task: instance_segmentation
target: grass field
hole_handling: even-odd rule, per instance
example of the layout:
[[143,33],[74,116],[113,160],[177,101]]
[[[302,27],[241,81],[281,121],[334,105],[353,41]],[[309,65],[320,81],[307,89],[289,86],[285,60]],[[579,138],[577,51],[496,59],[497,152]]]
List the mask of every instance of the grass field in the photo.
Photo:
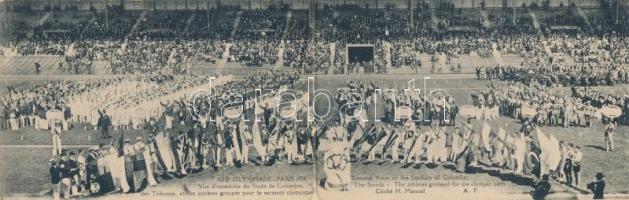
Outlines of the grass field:
[[[30,128],[25,128],[18,131],[0,131],[0,187],[0,194],[9,195],[16,195],[25,194],[36,195],[50,188],[48,177],[48,167],[47,162],[50,157],[50,148],[45,146],[26,146],[18,147],[6,145],[50,145],[50,136],[48,131],[36,131]],[[606,173],[607,187],[607,193],[625,194],[629,193],[626,169],[628,167],[629,151],[626,147],[629,143],[629,127],[623,126],[619,127],[616,132],[616,152],[606,152],[602,149],[604,145],[602,132],[603,126],[597,121],[592,128],[561,128],[543,127],[544,132],[554,134],[559,139],[581,146],[584,154],[581,187],[593,179],[593,175],[600,171]],[[231,167],[205,171],[186,178],[165,181],[156,188],[147,188],[146,193],[154,190],[165,191],[186,191],[200,183],[216,183],[216,177],[227,176],[252,175],[262,175],[269,176],[289,174],[313,177],[312,173],[317,174],[317,179],[323,178],[318,165],[304,165],[292,166],[282,163],[270,167],[248,166],[239,169]],[[401,164],[377,163],[355,163],[352,167],[352,176],[369,175],[403,175],[407,174],[420,175],[441,174],[456,175],[450,168],[441,166],[434,168],[423,165],[419,166],[405,166]],[[389,88],[406,88],[408,80],[416,78],[416,88],[423,88],[423,75],[416,76],[316,76],[316,88],[333,91],[337,88],[345,86],[346,80],[372,80]],[[470,78],[452,79],[436,76],[427,81],[427,89],[436,88],[446,89],[456,99],[457,105],[470,104],[470,93],[484,87],[488,81],[478,81]],[[489,170],[480,173],[469,175],[470,179],[481,181],[494,181],[505,180],[506,186],[488,192],[517,195],[521,197],[528,197],[526,193],[531,190],[530,181],[510,180],[504,176],[498,176],[497,172]],[[95,145],[99,143],[109,143],[109,141],[98,139],[99,133],[89,128],[85,130],[80,126],[63,134],[63,143],[67,145]],[[516,131],[520,126],[519,122],[509,118],[503,117],[488,123],[496,128],[500,126],[504,127],[509,131]],[[133,139],[137,136],[146,136],[146,131],[125,131],[125,137]],[[553,184],[554,192],[564,194],[573,194],[562,186]],[[377,195],[367,195],[374,191],[357,189],[360,193],[372,198],[377,198]],[[14,82],[10,81],[11,85],[17,84],[26,87],[33,82],[23,81]],[[481,121],[475,120],[473,124],[475,129],[480,129]],[[433,190],[433,194],[441,192],[448,192],[448,190]],[[322,190],[321,195],[331,195]],[[251,150],[252,158],[256,153]],[[118,195],[110,195],[114,198]]]

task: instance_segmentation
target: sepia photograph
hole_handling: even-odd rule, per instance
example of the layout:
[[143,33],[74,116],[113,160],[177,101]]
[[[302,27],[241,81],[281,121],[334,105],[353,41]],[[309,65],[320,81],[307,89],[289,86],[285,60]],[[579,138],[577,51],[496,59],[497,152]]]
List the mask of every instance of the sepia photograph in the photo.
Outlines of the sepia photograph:
[[0,200],[25,199],[148,199],[152,200],[235,199],[339,200],[582,199],[629,199],[629,95],[629,0],[0,0]]

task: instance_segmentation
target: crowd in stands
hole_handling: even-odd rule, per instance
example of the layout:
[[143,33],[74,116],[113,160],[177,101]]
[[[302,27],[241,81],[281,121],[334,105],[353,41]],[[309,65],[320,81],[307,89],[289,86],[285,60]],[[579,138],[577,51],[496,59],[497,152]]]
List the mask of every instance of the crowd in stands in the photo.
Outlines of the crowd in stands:
[[290,12],[288,16],[288,23],[286,28],[286,32],[282,35],[285,40],[302,40],[311,38],[312,30],[310,25],[308,22],[308,16],[303,13],[299,13],[296,11],[294,12]]
[[185,33],[188,22],[192,16],[191,12],[179,11],[172,11],[168,12],[153,12],[149,13],[145,16],[145,20],[140,23],[136,35],[137,37],[154,39],[167,38],[175,38],[184,36],[183,33]]
[[[444,10],[439,10],[442,11],[442,12],[437,12],[437,16],[444,19],[442,23],[447,27],[472,27],[476,29],[477,29],[482,26],[481,25],[482,17],[469,17],[474,15],[469,13],[465,13],[460,8],[455,11],[456,12],[449,11],[443,12]],[[467,12],[477,12],[475,11],[464,11]]]
[[282,33],[284,33],[287,22],[287,12],[283,11],[267,10],[260,10],[256,11],[242,11],[238,28],[232,38],[230,53],[231,57],[230,61],[242,63],[244,66],[259,67],[265,64],[276,64],[278,57],[278,46],[280,43]]
[[500,79],[505,80],[514,78],[520,80],[541,82],[546,85],[581,86],[611,86],[617,84],[627,84],[629,80],[629,69],[626,65],[629,58],[626,49],[622,48],[627,42],[623,37],[615,35],[599,36],[577,35],[551,34],[546,37],[534,36],[510,38],[502,37],[498,40],[496,49],[502,51],[503,55],[515,54],[523,57],[524,61],[518,66],[483,66],[476,68],[476,74],[479,79]]
[[500,28],[491,29],[491,32],[497,33],[501,35],[519,35],[517,34],[533,35],[537,32],[534,26],[532,17],[528,14],[526,9],[517,8],[515,12],[516,12],[516,16],[513,15],[513,13],[504,12],[500,14],[488,14],[488,20],[492,23],[491,26]]
[[58,42],[50,41],[27,41],[21,42],[15,45],[18,54],[23,56],[34,55],[64,55],[64,54],[69,43],[62,41]]
[[67,17],[71,17],[80,20],[79,22],[65,22],[58,19],[64,17],[56,15],[62,15],[62,13],[54,13],[40,26],[36,26],[33,30],[33,38],[37,40],[66,40],[69,38],[79,38],[83,28],[87,25],[89,18],[83,18],[75,14]]
[[277,41],[271,40],[251,40],[246,39],[242,40],[236,40],[232,41],[232,45],[230,49],[230,54],[231,58],[229,61],[242,63],[244,66],[255,67],[260,67],[264,64],[275,64],[277,61],[277,45],[278,45]]
[[371,43],[375,40],[383,37],[385,32],[385,24],[386,22],[382,11],[360,10],[355,10],[349,13],[337,12],[332,12],[331,15],[322,16],[317,26],[323,39],[329,41],[345,41],[351,43],[358,43],[360,44]]
[[523,35],[518,37],[506,36],[497,36],[495,40],[496,46],[496,50],[500,51],[501,55],[518,55],[523,57],[530,56],[537,56],[536,53],[544,53],[544,48],[542,43],[543,39],[541,37],[533,35]]
[[195,16],[188,27],[188,31],[185,33],[184,37],[191,39],[201,39],[208,38],[213,39],[226,40],[230,38],[234,27],[235,15],[235,11],[227,10],[223,10],[213,9],[208,13],[207,11],[203,11],[199,10],[195,11]]
[[541,23],[542,29],[548,32],[552,32],[553,27],[569,27],[571,28],[576,27],[576,28],[584,26],[585,22],[583,18],[579,17],[577,13],[576,8],[571,6],[570,8],[555,11],[552,15],[548,16],[539,16],[541,19]]
[[240,20],[237,31],[233,38],[234,40],[253,39],[261,40],[268,39],[272,39],[276,40],[280,39],[284,30],[286,26],[287,21],[287,11],[278,11],[268,9],[270,10],[252,10],[242,11]]
[[334,74],[343,74],[344,72],[344,66],[348,65],[347,56],[348,52],[345,50],[346,48],[347,43],[342,41],[340,42],[335,43],[334,62]]
[[[85,16],[89,18],[73,25],[61,21],[54,14],[39,27],[32,28],[23,24],[21,29],[47,30],[55,27],[71,32],[80,32],[80,36],[57,40],[38,37],[14,41],[3,45],[16,49],[19,55],[64,55],[79,59],[84,63],[95,61],[107,61],[113,73],[131,73],[169,70],[184,73],[189,62],[196,60],[214,63],[222,59],[248,66],[279,65],[300,70],[306,73],[340,73],[361,71],[365,73],[385,73],[389,66],[418,68],[422,66],[421,57],[430,58],[433,63],[445,57],[447,65],[458,66],[450,60],[469,55],[491,58],[494,54],[494,48],[499,54],[520,56],[527,60],[518,67],[529,70],[518,70],[518,74],[508,73],[508,77],[524,77],[525,72],[543,72],[541,79],[568,85],[606,85],[627,82],[627,68],[623,65],[629,58],[623,46],[627,45],[623,37],[613,34],[603,36],[596,34],[571,34],[551,33],[540,35],[507,28],[513,26],[531,27],[529,15],[520,14],[514,23],[513,16],[506,14],[499,16],[492,14],[488,17],[494,24],[482,34],[476,32],[444,31],[432,30],[431,16],[417,12],[411,28],[408,13],[389,9],[371,10],[353,6],[326,7],[316,14],[316,20],[311,25],[306,13],[273,8],[258,10],[221,9],[197,10],[193,12],[172,11],[146,12],[145,16],[137,12],[112,8],[107,11],[90,10]],[[356,43],[374,45],[374,57],[370,63],[356,63],[348,61],[346,45]],[[460,17],[474,14],[456,9],[437,14],[446,21],[468,22]],[[4,23],[3,26],[20,26],[19,23]],[[449,22],[449,26],[454,27],[463,25]],[[138,21],[135,33],[130,32]],[[421,11],[425,7],[417,7],[415,11]],[[475,28],[481,24],[472,23]],[[227,50],[229,57],[223,57]],[[17,32],[26,32],[18,28]]]

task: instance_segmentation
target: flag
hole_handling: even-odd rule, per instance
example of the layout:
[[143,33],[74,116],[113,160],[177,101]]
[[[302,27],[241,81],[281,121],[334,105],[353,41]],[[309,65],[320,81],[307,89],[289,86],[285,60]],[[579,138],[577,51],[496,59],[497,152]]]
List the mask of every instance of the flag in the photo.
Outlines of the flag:
[[71,58],[76,57],[76,53],[77,53],[75,49],[75,43],[72,43],[66,50],[65,55],[66,57],[70,57]]
[[507,134],[506,136],[505,134],[504,144],[508,146],[507,147],[511,148],[515,148],[515,137],[511,134]]
[[[539,156],[540,168],[540,175],[545,174],[547,170],[555,170],[559,164],[561,158],[558,141],[552,134],[548,135],[542,132],[538,126],[536,130],[539,146],[541,152]],[[557,158],[557,154],[560,156]]]
[[507,147],[511,147],[511,143],[507,143],[507,135],[505,130],[501,127],[500,127],[497,134],[498,142],[496,145],[498,149],[497,151],[502,151],[502,150],[506,144]]
[[[543,133],[539,127],[536,127],[536,136],[538,140],[538,144],[542,154],[547,150],[547,146],[549,142],[548,143],[549,138],[547,137],[545,133]],[[542,159],[541,156],[540,159]]]
[[112,155],[109,162],[113,180],[114,178],[114,183],[121,188],[123,192],[130,192],[129,177],[131,177],[127,175],[127,167],[128,165],[125,156],[120,156]]
[[481,132],[481,141],[485,148],[487,150],[491,149],[490,146],[490,136],[491,128],[487,122],[484,122],[483,125]]
[[124,135],[123,131],[120,131],[114,138],[112,141],[112,144],[117,151],[119,157],[124,155],[124,149],[123,151],[124,143]]
[[93,193],[104,194],[111,191],[115,188],[110,166],[109,163],[109,156],[107,155],[103,156],[99,149],[99,151],[92,154],[96,160],[96,165],[98,170],[98,174],[95,181],[91,181],[90,189]]
[[174,161],[175,157],[171,147],[170,140],[162,131],[155,136],[155,145],[157,149],[157,157],[162,168],[163,169],[168,172],[174,172],[175,170],[175,163]]
[[[114,179],[112,175],[111,171],[108,171],[98,175],[95,181],[91,181],[90,188],[93,192],[100,194],[105,194],[114,190],[115,188],[115,183],[113,179]],[[100,159],[105,160],[105,157]],[[96,183],[98,184],[93,184]]]
[[143,182],[147,179],[148,174],[147,173],[147,168],[145,159],[144,154],[145,149],[143,149],[131,156],[132,165],[132,179],[133,181],[131,183],[133,187],[132,190],[137,192],[140,188],[141,187]]
[[129,187],[129,191],[135,191],[134,180],[134,169],[133,156],[131,155],[124,155],[122,156],[124,164],[124,169],[125,179]]
[[500,126],[498,133],[498,138],[499,138],[504,141],[505,139],[506,141],[506,131],[501,127]]
[[555,170],[558,168],[561,161],[562,156],[561,155],[561,151],[558,139],[552,134],[550,134],[548,144],[549,150],[547,153],[547,160],[548,158],[547,164],[549,168],[550,169]]

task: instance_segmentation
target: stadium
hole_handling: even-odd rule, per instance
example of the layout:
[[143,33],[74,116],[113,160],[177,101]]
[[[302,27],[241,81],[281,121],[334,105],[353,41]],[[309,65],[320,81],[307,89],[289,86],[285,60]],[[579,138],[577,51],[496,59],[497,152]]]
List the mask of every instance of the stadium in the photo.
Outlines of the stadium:
[[189,0],[0,0],[0,161],[0,199],[107,199],[111,198],[150,199],[329,199],[344,198],[377,199],[571,199],[628,198],[629,118],[629,6],[628,0]]

